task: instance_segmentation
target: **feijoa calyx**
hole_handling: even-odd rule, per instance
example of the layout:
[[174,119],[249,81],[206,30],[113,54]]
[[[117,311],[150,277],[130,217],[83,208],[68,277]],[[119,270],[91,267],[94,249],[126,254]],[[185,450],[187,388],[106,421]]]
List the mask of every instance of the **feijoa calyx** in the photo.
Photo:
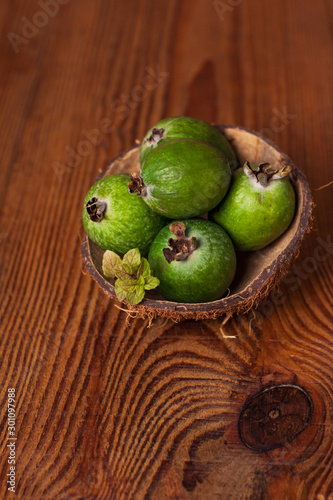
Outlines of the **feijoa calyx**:
[[147,155],[141,167],[140,175],[133,175],[129,187],[130,193],[137,193],[151,209],[164,216],[172,219],[196,217],[214,208],[224,197],[229,187],[231,176],[230,168],[224,154],[218,149],[204,142],[194,139],[174,139],[161,144]]
[[226,292],[234,277],[236,266],[236,258],[233,245],[229,237],[221,227],[214,223],[202,218],[175,221],[161,229],[152,244],[148,256],[148,260],[155,275],[160,281],[159,290],[166,299],[177,302],[192,303],[209,302],[221,298]]
[[161,228],[166,222],[165,218],[153,211],[149,207],[141,198],[132,195],[128,192],[129,174],[113,174],[102,178],[91,187],[86,196],[83,207],[82,218],[85,230],[89,238],[104,250],[112,250],[121,256],[133,248],[138,248],[143,255],[147,254],[152,241]]
[[245,251],[262,249],[283,234],[289,226],[293,218],[295,210],[295,192],[288,178],[290,167],[285,167],[281,169],[273,169],[269,163],[264,163],[257,166],[251,166],[247,161],[242,168],[236,172],[227,195],[220,204],[209,214],[209,218],[223,227],[229,235],[237,249]]
[[238,165],[237,159],[235,153],[231,144],[223,133],[213,126],[202,120],[190,117],[182,116],[165,118],[159,122],[147,132],[142,142],[140,150],[140,161],[142,165],[146,157],[151,151],[165,142],[174,139],[196,139],[208,143],[223,152],[227,160],[232,171],[236,169]]

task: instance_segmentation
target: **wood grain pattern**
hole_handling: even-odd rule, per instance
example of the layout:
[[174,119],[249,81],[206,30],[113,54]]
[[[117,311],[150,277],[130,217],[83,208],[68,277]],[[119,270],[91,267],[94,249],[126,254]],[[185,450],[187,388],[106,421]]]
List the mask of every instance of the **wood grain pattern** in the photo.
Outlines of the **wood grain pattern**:
[[[58,4],[58,11],[14,50],[7,34],[25,35],[23,17],[32,22],[42,8],[36,1],[6,0],[0,4],[2,54],[0,139],[2,148],[0,253],[1,257],[0,294],[1,333],[0,342],[1,417],[0,422],[0,497],[25,499],[257,499],[324,500],[333,498],[333,456],[332,231],[332,185],[319,191],[315,190],[333,180],[331,161],[333,155],[332,48],[333,3],[294,0],[294,2],[173,0],[167,2],[83,0]],[[127,318],[80,268],[81,212],[84,196],[97,173],[105,168],[109,160],[134,144],[160,118],[184,113],[213,122],[239,125],[262,132],[304,169],[316,202],[314,230],[306,239],[299,256],[277,294],[271,295],[256,312],[231,319],[222,329],[219,320],[171,322],[157,319],[149,329],[145,320]],[[269,385],[294,384],[306,390],[313,402],[313,414],[308,426],[288,444],[263,453],[247,448],[238,435],[238,418],[247,399]],[[8,457],[7,388],[16,388],[16,494],[7,491]],[[83,143],[93,129],[95,146]]]

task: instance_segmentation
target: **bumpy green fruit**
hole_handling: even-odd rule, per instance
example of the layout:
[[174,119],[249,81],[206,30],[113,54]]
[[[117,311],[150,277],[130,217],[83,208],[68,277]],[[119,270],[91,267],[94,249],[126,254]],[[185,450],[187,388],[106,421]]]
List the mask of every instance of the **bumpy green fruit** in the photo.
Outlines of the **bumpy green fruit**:
[[85,230],[89,237],[93,241],[104,250],[111,250],[121,255],[134,248],[138,248],[143,255],[147,253],[153,239],[166,222],[166,219],[153,211],[139,198],[128,193],[129,174],[114,174],[103,178],[96,182],[89,190],[84,202],[82,217]]
[[166,141],[174,139],[181,139],[190,138],[200,140],[208,143],[222,151],[225,155],[233,172],[238,166],[238,164],[235,153],[231,145],[226,136],[213,126],[204,121],[189,117],[180,116],[163,119],[149,130],[143,139],[140,151],[140,162],[143,163],[148,153],[152,150]]
[[252,167],[247,162],[243,168],[238,170],[235,174],[228,193],[220,205],[215,208],[208,216],[222,226],[230,236],[236,248],[243,250],[257,250],[263,248],[280,236],[288,227],[292,221],[295,209],[295,195],[293,187],[286,177],[290,171],[290,167],[275,171],[269,164],[262,164],[258,167]]
[[133,177],[129,188],[132,193],[137,192],[153,210],[169,218],[190,218],[204,213],[210,210],[220,202],[226,193],[230,184],[231,174],[229,166],[223,153],[216,148],[204,142],[192,139],[175,139],[162,144],[147,156],[141,168],[141,177]]
[[151,246],[148,257],[149,263],[156,276],[160,281],[159,290],[165,298],[172,301],[193,303],[213,301],[222,297],[233,280],[236,267],[236,257],[232,242],[224,230],[213,222],[198,218],[174,222],[166,226],[158,233]]

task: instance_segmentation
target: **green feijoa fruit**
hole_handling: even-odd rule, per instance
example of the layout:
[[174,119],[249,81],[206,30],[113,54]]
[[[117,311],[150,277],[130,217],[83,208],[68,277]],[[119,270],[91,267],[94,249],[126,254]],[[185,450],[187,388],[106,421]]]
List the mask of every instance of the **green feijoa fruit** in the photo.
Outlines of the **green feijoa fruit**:
[[205,219],[198,218],[189,220],[175,221],[161,229],[152,244],[148,256],[149,263],[160,283],[158,288],[160,292],[166,299],[177,302],[194,303],[214,301],[220,298],[224,295],[232,281],[236,270],[236,258],[233,245],[229,237],[221,227],[214,223]]
[[295,192],[287,177],[290,172],[290,166],[279,170],[272,168],[270,164],[264,163],[258,166],[251,166],[247,161],[243,168],[236,172],[227,195],[221,203],[209,214],[209,218],[222,226],[228,233],[237,249],[245,251],[262,249],[283,234],[290,224],[293,218],[295,210]]
[[147,132],[142,142],[140,152],[140,161],[142,166],[148,153],[159,145],[166,141],[174,139],[181,139],[190,138],[200,140],[208,143],[222,151],[225,154],[232,172],[238,168],[238,162],[234,151],[229,141],[223,133],[213,126],[202,120],[184,116],[177,116],[164,119],[159,122]]
[[84,227],[88,237],[104,250],[111,250],[121,255],[134,248],[139,248],[142,255],[146,255],[153,239],[166,222],[166,219],[150,209],[148,205],[140,198],[132,195],[128,192],[129,174],[115,174],[104,177],[96,182],[90,189],[85,198],[82,216]]
[[162,144],[147,156],[141,170],[140,176],[132,176],[132,181],[129,186],[130,193],[137,193],[142,197],[149,207],[160,214],[173,219],[194,217],[210,210],[220,202],[226,193],[230,183],[231,175],[230,168],[222,152],[209,144],[193,139],[173,139]]

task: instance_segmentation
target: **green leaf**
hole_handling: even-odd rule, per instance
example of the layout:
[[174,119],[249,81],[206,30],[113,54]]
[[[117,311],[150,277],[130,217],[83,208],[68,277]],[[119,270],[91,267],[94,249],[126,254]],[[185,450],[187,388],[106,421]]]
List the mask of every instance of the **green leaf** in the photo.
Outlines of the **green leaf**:
[[153,276],[150,276],[147,280],[146,278],[145,284],[144,286],[146,290],[148,290],[156,288],[159,284],[160,283],[159,279]]
[[125,267],[122,262],[121,265],[118,266],[116,270],[116,277],[119,279],[123,280],[132,279],[131,273],[129,273],[126,267]]
[[115,277],[117,273],[117,269],[122,266],[121,258],[114,252],[108,250],[104,252],[102,264],[102,269],[103,273],[106,278],[113,278]]
[[142,276],[138,276],[136,280],[135,279],[136,285],[143,286],[144,288],[145,284],[145,278]]
[[138,275],[142,276],[146,279],[147,279],[151,276],[152,272],[150,268],[150,265],[147,259],[143,258],[142,258],[140,266],[138,273]]
[[136,274],[137,271],[140,265],[141,256],[138,247],[127,252],[124,256],[122,261],[125,268],[128,269],[129,274]]
[[136,285],[136,279],[124,272],[123,276],[118,278],[119,279],[115,282],[117,283],[117,281],[120,281],[125,285],[129,286]]
[[130,276],[133,275],[135,276],[137,274],[135,274],[136,272],[132,270],[132,269],[131,265],[125,262],[126,263],[122,263],[122,268],[124,272]]
[[136,286],[134,291],[129,293],[128,292],[127,300],[129,304],[134,305],[135,305],[141,302],[143,299],[145,295],[145,288],[140,286]]
[[129,287],[134,286],[132,285],[128,285],[128,284],[123,282],[122,280],[118,279],[115,283],[115,290],[117,298],[121,301],[125,300],[127,296]]
[[110,251],[106,251],[103,256],[103,261],[102,266],[103,272],[106,278],[117,278],[115,282],[115,290],[117,298],[121,301],[126,300],[130,305],[135,305],[143,300],[146,290],[152,289],[158,286],[159,281],[156,277],[152,276],[152,271],[149,263],[147,259],[141,257],[139,250],[137,248],[131,250],[124,255],[123,260],[114,252]]
[[118,279],[115,284],[115,289],[117,297],[120,301],[126,300],[129,304],[133,305],[137,304],[143,300],[145,294],[145,290],[144,285],[140,284],[134,284],[127,281],[120,280]]

